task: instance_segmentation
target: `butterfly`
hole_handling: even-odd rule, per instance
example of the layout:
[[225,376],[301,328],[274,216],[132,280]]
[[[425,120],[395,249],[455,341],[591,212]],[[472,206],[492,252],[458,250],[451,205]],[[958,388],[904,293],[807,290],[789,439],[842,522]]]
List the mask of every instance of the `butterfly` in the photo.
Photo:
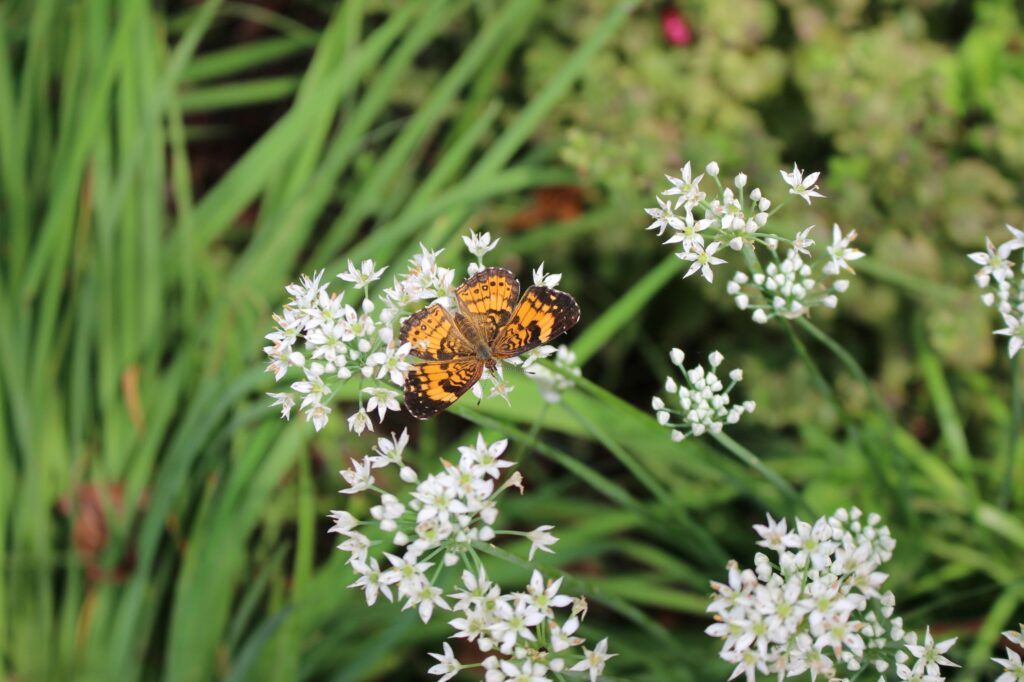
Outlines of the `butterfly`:
[[520,283],[511,271],[491,266],[466,279],[454,292],[459,310],[451,311],[436,303],[416,312],[403,322],[400,332],[400,341],[411,345],[410,355],[425,360],[408,370],[404,386],[405,404],[411,415],[419,419],[426,419],[446,409],[479,380],[485,367],[495,372],[498,361],[513,358],[550,341],[573,327],[580,319],[580,308],[571,295],[548,287],[530,286],[520,299]]

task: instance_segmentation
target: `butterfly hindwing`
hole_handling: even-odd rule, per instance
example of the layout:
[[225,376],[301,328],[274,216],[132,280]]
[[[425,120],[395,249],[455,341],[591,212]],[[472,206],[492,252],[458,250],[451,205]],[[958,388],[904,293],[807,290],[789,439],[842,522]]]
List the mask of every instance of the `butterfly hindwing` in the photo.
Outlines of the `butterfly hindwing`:
[[485,342],[490,342],[511,317],[520,293],[520,285],[513,273],[503,268],[491,267],[483,270],[468,278],[455,291],[461,310],[469,317],[471,322],[480,330],[480,334]]
[[476,351],[459,328],[453,315],[441,305],[433,304],[411,315],[402,325],[400,332],[400,341],[411,345],[411,355],[426,360],[449,360],[460,357],[472,356]]
[[546,287],[532,286],[525,293],[507,323],[499,329],[497,335],[491,343],[491,351],[496,358],[503,359],[514,357],[550,341],[573,327],[580,319],[580,309],[573,297],[567,293]]
[[484,365],[481,359],[474,357],[449,360],[424,362],[413,366],[407,373],[404,389],[406,406],[411,415],[419,419],[425,419],[435,415],[447,408],[476,383],[481,377]]

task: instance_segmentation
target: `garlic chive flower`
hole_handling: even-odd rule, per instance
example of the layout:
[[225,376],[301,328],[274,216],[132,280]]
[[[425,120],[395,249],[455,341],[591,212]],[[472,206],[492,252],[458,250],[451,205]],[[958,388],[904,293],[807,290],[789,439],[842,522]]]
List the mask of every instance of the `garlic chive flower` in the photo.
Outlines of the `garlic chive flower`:
[[784,519],[777,521],[768,515],[766,524],[753,526],[760,539],[757,544],[775,554],[774,558],[758,551],[754,558],[754,569],[741,569],[737,561],[727,563],[727,582],[711,584],[714,593],[707,610],[716,620],[704,632],[722,641],[720,656],[734,666],[732,678],[744,676],[747,682],[809,674],[811,679],[850,680],[869,668],[880,674],[893,671],[900,680],[943,682],[943,668],[957,665],[945,656],[955,644],[956,638],[936,642],[928,629],[922,645],[914,632],[905,632],[903,619],[895,615],[895,596],[882,588],[888,576],[880,568],[892,558],[896,542],[878,515],[846,508],[810,523],[797,519],[791,528]]
[[1024,262],[1019,269],[1010,258],[1015,252],[1024,248],[1024,232],[1010,225],[1006,226],[1012,237],[996,247],[990,239],[986,239],[986,250],[969,254],[968,258],[981,267],[974,277],[978,285],[985,291],[981,298],[986,306],[995,308],[1001,316],[1005,327],[994,332],[994,334],[1008,337],[1008,351],[1011,358],[1024,346]]
[[805,177],[800,169],[794,164],[792,172],[780,171],[784,181],[790,187],[789,193],[798,196],[803,199],[809,204],[811,203],[811,198],[823,198],[825,196],[816,191],[818,186],[815,184],[820,174],[819,172],[814,172],[809,174]]
[[[366,520],[345,511],[331,511],[332,528],[328,531],[344,538],[337,548],[349,555],[346,562],[358,576],[350,586],[362,590],[369,607],[382,599],[402,603],[402,609],[415,609],[424,624],[437,617],[447,618],[451,631],[449,638],[466,640],[486,656],[482,663],[460,663],[448,641],[442,643],[442,653],[429,654],[437,661],[426,672],[446,681],[462,670],[484,668],[483,680],[554,680],[550,673],[586,670],[595,681],[612,655],[607,652],[607,640],[603,640],[592,650],[583,647],[586,640],[575,635],[586,612],[586,601],[562,593],[562,578],[547,580],[535,569],[524,591],[506,592],[489,578],[477,547],[492,543],[498,535],[525,536],[531,543],[529,561],[537,548],[547,552],[556,541],[548,524],[530,532],[496,530],[499,497],[511,487],[521,487],[521,474],[504,471],[514,465],[503,458],[508,440],[489,443],[480,434],[472,445],[460,446],[454,463],[443,459],[441,471],[423,475],[405,460],[404,454],[410,440],[406,431],[399,435],[379,439],[373,453],[353,462],[341,475],[347,485],[342,494],[374,493],[380,502],[370,505]],[[389,493],[378,487],[377,479],[394,480],[383,470],[394,466],[406,489]],[[461,580],[449,594],[442,586],[453,584],[449,572]]]
[[673,440],[680,441],[688,437],[721,432],[725,425],[737,423],[743,414],[753,412],[756,406],[753,400],[732,405],[729,393],[743,378],[742,369],[734,369],[727,374],[728,384],[724,383],[717,373],[724,359],[723,355],[716,350],[709,355],[707,369],[701,364],[688,369],[684,365],[685,353],[676,347],[670,353],[670,360],[682,373],[682,384],[670,375],[665,382],[665,390],[669,395],[667,401],[656,395],[651,401],[658,423],[672,429],[671,436]]
[[[277,382],[287,382],[291,390],[267,393],[286,420],[296,407],[318,432],[331,421],[333,397],[341,386],[350,381],[359,383],[355,408],[344,419],[350,431],[357,434],[374,430],[374,419],[381,424],[389,412],[400,411],[401,388],[412,362],[410,345],[398,343],[401,322],[421,307],[434,303],[454,307],[453,287],[457,284],[455,270],[440,265],[441,250],[434,251],[421,244],[420,250],[386,288],[373,297],[370,286],[381,280],[387,269],[368,258],[357,265],[351,261],[337,278],[349,286],[343,291],[331,292],[321,270],[285,287],[289,297],[282,310],[272,316],[276,328],[264,337],[271,343],[263,348],[269,360],[266,369]],[[472,233],[463,239],[469,252],[477,259],[468,269],[470,275],[483,268],[482,258],[499,244],[488,232]],[[495,374],[488,371],[473,389],[478,397],[499,397],[507,399],[512,388],[499,369]],[[567,381],[541,372],[536,377],[547,397],[568,387]],[[562,277],[557,273],[544,273],[543,265],[532,273],[537,284],[555,287]],[[537,350],[534,354],[543,356],[546,351]]]
[[[743,262],[748,268],[736,271],[727,288],[739,309],[749,311],[755,323],[765,323],[776,317],[792,318],[807,315],[814,306],[837,307],[839,297],[850,285],[847,275],[855,274],[850,264],[866,255],[852,245],[857,236],[856,230],[844,231],[837,225],[833,225],[832,240],[821,257],[816,258],[810,249],[816,242],[810,235],[815,226],[807,227],[791,238],[780,235],[770,225],[771,217],[779,208],[756,186],[748,192],[749,176],[739,172],[733,179],[732,186],[719,184],[717,163],[709,163],[705,173],[716,180],[718,195],[710,197],[699,187],[704,175],[693,176],[689,161],[681,170],[681,177],[666,176],[671,186],[656,197],[657,208],[644,209],[653,220],[648,226],[664,243],[679,249],[675,256],[690,263],[683,278],[698,274],[713,283],[716,268],[726,263],[724,247],[745,253]],[[807,201],[822,196],[817,190],[818,171],[806,175],[795,165],[792,172],[780,171],[791,193]],[[760,258],[755,248],[763,247],[767,254]]]
[[[1002,666],[1003,672],[996,678],[994,682],[1024,682],[1024,662],[1019,654],[1008,646],[1006,650],[1006,658],[991,658],[994,662]],[[1002,633],[1005,639],[1018,647],[1024,646],[1024,624],[1019,624],[1019,631],[1006,631]]]

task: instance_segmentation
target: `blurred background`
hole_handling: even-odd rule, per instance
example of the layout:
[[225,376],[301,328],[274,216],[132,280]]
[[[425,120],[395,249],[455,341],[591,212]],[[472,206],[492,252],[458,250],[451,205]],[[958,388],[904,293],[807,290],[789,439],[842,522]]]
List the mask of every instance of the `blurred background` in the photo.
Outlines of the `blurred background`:
[[[0,14],[0,668],[8,680],[421,680],[448,627],[385,603],[368,609],[326,530],[331,508],[366,513],[359,498],[342,500],[337,472],[374,441],[353,437],[337,419],[318,435],[302,419],[284,423],[269,405],[261,348],[288,282],[323,266],[331,277],[351,258],[400,265],[421,240],[463,266],[460,234],[485,228],[503,241],[490,260],[525,275],[542,261],[580,301],[584,319],[570,336],[588,379],[638,408],[627,415],[567,394],[664,484],[658,497],[634,479],[602,441],[557,406],[545,408],[522,386],[511,407],[483,404],[497,435],[530,433],[618,483],[637,503],[628,507],[519,440],[511,447],[528,482],[528,495],[508,499],[501,518],[516,528],[556,524],[559,551],[538,561],[579,577],[592,604],[586,637],[611,636],[611,675],[625,680],[725,680],[717,643],[704,635],[709,579],[722,579],[727,557],[751,563],[754,522],[791,511],[757,475],[700,440],[675,445],[645,412],[669,371],[668,348],[703,355],[717,348],[747,373],[740,392],[759,407],[733,434],[794,485],[819,514],[851,503],[883,515],[899,542],[889,581],[910,627],[958,637],[959,680],[994,679],[999,633],[1024,617],[1024,468],[1012,470],[1010,500],[990,505],[1005,482],[1011,368],[991,310],[981,306],[966,254],[1024,221],[1024,53],[1019,4],[1010,1],[694,0],[658,3],[333,0],[2,0]],[[644,209],[684,161],[720,163],[725,177],[743,171],[771,197],[784,196],[779,168],[821,169],[824,200],[780,213],[778,230],[856,228],[867,257],[837,313],[814,313],[875,380],[897,427],[882,421],[859,382],[819,346],[810,345],[864,436],[853,442],[778,327],[754,327],[718,283],[681,279],[682,265],[647,232]],[[478,427],[450,413],[422,424],[393,415],[384,431],[410,427],[418,460],[432,463],[475,435]],[[871,473],[864,443],[891,449],[890,486]],[[718,545],[716,552],[697,550],[678,514],[694,520]],[[525,571],[498,563],[491,569],[502,582],[523,584]]]

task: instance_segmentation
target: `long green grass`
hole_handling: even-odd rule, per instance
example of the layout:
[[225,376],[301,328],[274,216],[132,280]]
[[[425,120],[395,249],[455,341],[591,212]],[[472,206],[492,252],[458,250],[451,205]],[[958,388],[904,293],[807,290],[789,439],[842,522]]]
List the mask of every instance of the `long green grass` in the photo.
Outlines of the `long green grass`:
[[[332,275],[349,259],[400,265],[421,241],[458,259],[459,235],[483,222],[493,204],[540,187],[578,182],[551,150],[530,141],[627,18],[633,3],[616,3],[528,99],[511,95],[507,79],[546,11],[541,0],[400,2],[386,11],[360,0],[305,3],[321,23],[316,28],[262,8],[220,0],[166,12],[142,0],[10,0],[0,5],[0,636],[0,671],[10,680],[419,680],[447,631],[438,619],[426,626],[396,606],[367,607],[326,533],[325,513],[339,504],[336,471],[369,446],[336,423],[317,436],[303,421],[281,422],[267,404],[259,343],[288,280],[323,266]],[[631,224],[641,233],[643,196],[506,236],[498,254],[523,271],[543,260],[567,273],[562,287],[580,294],[585,320],[570,339],[586,377],[556,405],[544,405],[531,382],[518,378],[512,403],[461,404],[414,432],[415,458],[429,463],[478,431],[511,438],[530,490],[501,511],[513,526],[557,525],[558,554],[540,561],[592,601],[587,636],[609,635],[618,654],[610,670],[621,679],[703,681],[729,674],[703,631],[709,579],[722,578],[724,561],[753,552],[749,525],[764,513],[815,515],[852,503],[884,514],[899,542],[890,581],[914,628],[929,622],[962,637],[959,680],[986,680],[1000,633],[1024,613],[1024,469],[1021,464],[1019,365],[1013,364],[1014,403],[1005,376],[946,370],[922,333],[912,339],[925,410],[939,430],[924,438],[891,413],[855,361],[818,326],[795,325],[775,339],[821,380],[822,398],[844,415],[837,428],[809,421],[794,433],[741,427],[729,437],[672,443],[648,409],[618,396],[614,355],[652,342],[643,332],[652,303],[685,295],[678,259],[642,263],[630,288],[609,292],[572,255],[612,225]],[[225,129],[202,118],[263,106],[281,112],[211,185],[195,187],[195,144],[226,144]],[[426,53],[452,41],[452,26],[460,27],[458,48],[414,108],[401,106]],[[942,296],[942,291],[877,265],[864,267],[867,278],[904,296]],[[265,27],[263,37],[227,47],[212,36],[241,20]],[[521,562],[495,549],[493,577],[513,585],[529,574]],[[862,412],[844,408],[851,396],[833,393],[841,374],[870,396]],[[660,348],[644,370],[652,393],[669,369]],[[987,404],[965,407],[957,392],[966,385]]]

